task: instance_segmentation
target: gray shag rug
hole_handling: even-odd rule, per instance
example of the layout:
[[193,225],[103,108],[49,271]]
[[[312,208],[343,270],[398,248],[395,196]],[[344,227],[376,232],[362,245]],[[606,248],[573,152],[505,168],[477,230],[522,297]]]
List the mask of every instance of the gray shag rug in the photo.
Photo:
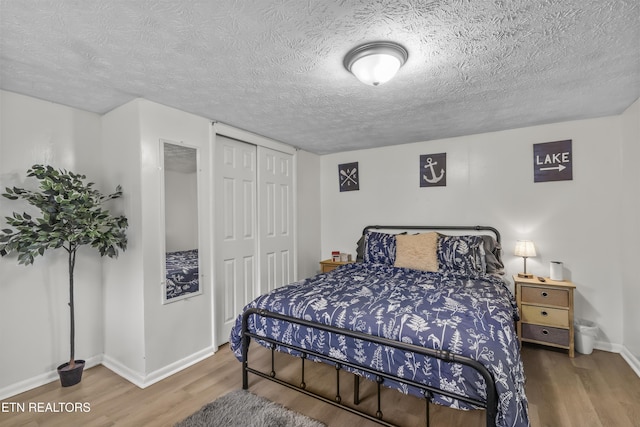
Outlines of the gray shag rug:
[[282,406],[244,390],[238,390],[227,394],[206,405],[197,412],[175,425],[175,427],[326,427],[324,424],[288,409]]

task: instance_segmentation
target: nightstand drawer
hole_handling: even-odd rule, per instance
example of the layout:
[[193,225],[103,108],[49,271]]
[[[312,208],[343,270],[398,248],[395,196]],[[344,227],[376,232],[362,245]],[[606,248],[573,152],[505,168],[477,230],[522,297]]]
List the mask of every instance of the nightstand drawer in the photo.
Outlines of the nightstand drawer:
[[338,267],[353,262],[351,261],[334,261],[330,259],[319,262],[320,263],[321,273],[326,273],[331,271]]
[[569,316],[567,310],[522,304],[521,310],[522,322],[564,327],[569,327]]
[[522,286],[521,288],[522,294],[521,299],[523,303],[531,303],[564,307],[569,307],[569,293],[567,290],[557,289],[553,289],[536,287]]
[[569,346],[569,330],[551,327],[522,323],[522,339],[534,340],[564,346]]
[[326,264],[321,266],[321,271],[322,273],[326,273],[332,271],[339,266],[337,265],[326,265]]

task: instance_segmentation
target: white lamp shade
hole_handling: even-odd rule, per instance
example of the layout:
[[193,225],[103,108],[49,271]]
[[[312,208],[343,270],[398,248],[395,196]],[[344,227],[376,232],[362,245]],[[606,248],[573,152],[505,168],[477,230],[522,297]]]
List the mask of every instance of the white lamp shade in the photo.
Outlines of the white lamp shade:
[[387,82],[396,74],[402,65],[400,60],[396,57],[388,54],[381,53],[364,56],[356,60],[351,67],[351,72],[363,83],[374,86]]
[[533,242],[528,240],[517,240],[514,255],[522,257],[536,257],[536,251]]

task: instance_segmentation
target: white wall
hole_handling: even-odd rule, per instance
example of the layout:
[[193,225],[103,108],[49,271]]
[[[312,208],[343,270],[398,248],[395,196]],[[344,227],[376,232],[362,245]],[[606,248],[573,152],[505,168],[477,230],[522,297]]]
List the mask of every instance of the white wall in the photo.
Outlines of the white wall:
[[[129,264],[105,267],[105,303],[107,344],[105,348],[105,364],[140,386],[146,386],[212,352],[212,296],[210,207],[211,173],[208,160],[200,163],[199,200],[198,207],[201,265],[201,284],[204,294],[162,305],[164,252],[164,231],[161,212],[165,209],[160,200],[164,183],[163,170],[160,160],[161,140],[166,140],[198,148],[201,159],[210,159],[209,134],[211,125],[209,120],[144,100],[138,99],[114,110],[104,116],[104,147],[111,152],[105,155],[105,169],[111,176],[122,177],[125,196],[131,202],[130,237]],[[122,331],[129,323],[132,331]]]
[[[58,250],[37,258],[32,266],[18,265],[15,254],[0,258],[0,399],[17,393],[57,378],[56,367],[69,359],[68,273],[66,251]],[[26,180],[26,170],[35,163],[46,164],[84,174],[104,193],[112,192],[116,187],[104,186],[99,171],[100,156],[94,154],[100,150],[100,116],[90,113],[0,90],[0,189],[15,186],[37,188],[33,179]],[[75,272],[76,336],[76,359],[85,359],[90,364],[98,363],[103,350],[103,331],[101,269],[100,255],[94,248],[80,248]],[[35,214],[27,204],[0,197],[0,221],[5,229],[4,217],[25,210]]]
[[[622,149],[620,117],[599,118],[396,146],[328,155],[321,157],[322,254],[326,256],[332,249],[355,253],[356,242],[363,227],[369,224],[492,225],[501,230],[508,277],[522,269],[522,259],[512,255],[516,240],[527,238],[535,242],[539,256],[528,260],[528,271],[548,277],[550,260],[559,260],[565,263],[565,276],[577,285],[575,307],[575,316],[596,321],[603,331],[598,346],[618,350],[623,342],[623,311],[621,247],[621,210],[624,191],[621,169],[621,153]],[[573,139],[573,181],[533,183],[533,143]],[[419,155],[447,152],[447,187],[419,188]],[[359,161],[361,191],[339,192],[338,164]],[[638,324],[631,328],[638,335]]]
[[631,363],[635,363],[636,372],[640,375],[640,311],[637,306],[640,301],[640,279],[637,273],[637,255],[640,238],[640,170],[637,163],[640,158],[640,100],[638,100],[622,114],[623,144],[622,156],[623,172],[622,199],[623,224],[622,259],[623,267],[622,272],[623,284],[624,342],[626,349],[630,354],[627,358]]
[[[122,184],[124,196],[108,205],[114,214],[125,214],[129,221],[127,250],[116,259],[102,258],[81,248],[76,271],[77,325],[76,356],[87,360],[89,366],[100,362],[140,386],[146,386],[211,354],[213,313],[212,298],[212,206],[212,152],[210,148],[211,124],[209,120],[143,100],[135,100],[101,116],[7,92],[0,92],[0,187],[22,185],[27,168],[35,163],[46,163],[87,174],[105,193]],[[37,259],[34,267],[18,266],[14,256],[0,259],[0,399],[57,379],[54,367],[68,360],[67,272],[65,254],[53,253]],[[163,183],[160,160],[160,138],[197,147],[201,158],[198,187],[199,230],[203,295],[162,305],[163,230],[161,224],[161,191]],[[307,154],[299,175],[305,183],[300,189],[305,193],[302,227],[314,229],[299,245],[306,254],[300,261],[308,269],[317,265],[319,248],[319,156]],[[0,197],[0,215],[10,215],[13,210],[23,210],[17,204]]]
[[145,317],[146,373],[152,379],[161,376],[160,372],[177,363],[182,363],[194,354],[209,355],[213,348],[212,315],[212,258],[211,204],[212,185],[211,162],[200,161],[200,179],[198,183],[199,207],[200,262],[202,295],[161,305],[162,290],[160,283],[164,280],[162,266],[166,255],[161,251],[164,234],[158,213],[163,207],[159,198],[163,181],[159,161],[160,139],[183,143],[191,147],[197,147],[200,159],[209,159],[211,155],[210,144],[211,122],[207,119],[144,100],[140,100],[141,126],[141,170],[143,203],[142,209],[144,241],[143,246]]
[[320,250],[321,237],[320,226],[320,156],[301,150],[297,152],[297,243],[298,265],[298,278],[303,279],[319,273],[319,261],[323,259]]
[[121,185],[123,190],[122,209],[128,220],[127,238],[128,242],[127,250],[116,260],[109,260],[104,264],[103,273],[104,336],[104,363],[112,369],[118,367],[117,372],[130,379],[137,378],[137,383],[143,383],[145,370],[144,306],[142,282],[144,278],[141,267],[143,256],[143,241],[140,170],[141,155],[140,144],[140,125],[139,102],[133,101],[110,112],[102,117],[102,167],[105,181],[111,185]]
[[[113,191],[116,185],[122,185],[124,196],[108,205],[114,214],[125,214],[129,220],[128,249],[116,259],[100,258],[89,250],[80,249],[76,271],[77,325],[76,356],[86,359],[90,365],[101,362],[140,386],[145,386],[210,354],[212,350],[212,247],[211,212],[214,201],[210,197],[212,185],[210,138],[211,126],[209,120],[143,100],[135,100],[101,116],[7,92],[0,92],[0,187],[23,185],[27,168],[35,163],[46,163],[87,174],[105,192]],[[51,253],[39,258],[33,267],[18,266],[14,256],[0,259],[0,337],[0,399],[56,379],[55,367],[68,359],[67,261],[63,253]],[[199,148],[201,163],[199,191],[199,227],[203,295],[163,305],[161,283],[163,262],[160,194],[162,185],[160,158],[160,138]],[[297,175],[301,183],[296,189],[302,197],[301,214],[296,218],[303,237],[297,244],[303,255],[297,259],[304,278],[316,272],[319,256],[320,238],[319,155],[301,152],[302,163]],[[0,197],[0,216],[24,209],[16,203]]]

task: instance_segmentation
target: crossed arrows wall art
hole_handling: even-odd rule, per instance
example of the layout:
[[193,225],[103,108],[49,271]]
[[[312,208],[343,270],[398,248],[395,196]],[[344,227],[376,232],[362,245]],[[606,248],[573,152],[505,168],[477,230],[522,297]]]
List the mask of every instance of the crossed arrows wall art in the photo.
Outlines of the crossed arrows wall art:
[[347,191],[352,191],[359,190],[359,177],[358,162],[352,162],[338,165],[339,172],[339,176],[340,192]]

